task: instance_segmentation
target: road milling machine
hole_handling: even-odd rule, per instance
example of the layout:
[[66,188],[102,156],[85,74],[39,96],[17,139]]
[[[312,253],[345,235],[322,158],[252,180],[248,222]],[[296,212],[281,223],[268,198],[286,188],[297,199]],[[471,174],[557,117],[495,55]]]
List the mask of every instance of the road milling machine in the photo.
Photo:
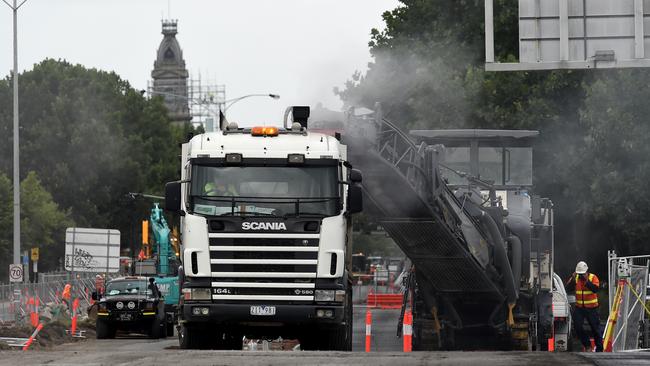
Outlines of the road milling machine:
[[566,350],[570,328],[569,306],[562,282],[553,270],[553,203],[532,193],[532,142],[539,132],[519,130],[417,130],[406,134],[375,111],[361,116],[351,109],[342,139],[349,147],[350,161],[364,172],[363,190],[368,214],[374,216],[414,265],[406,281],[405,306],[413,308],[413,350],[454,349],[500,349],[543,350],[550,346],[558,350]]

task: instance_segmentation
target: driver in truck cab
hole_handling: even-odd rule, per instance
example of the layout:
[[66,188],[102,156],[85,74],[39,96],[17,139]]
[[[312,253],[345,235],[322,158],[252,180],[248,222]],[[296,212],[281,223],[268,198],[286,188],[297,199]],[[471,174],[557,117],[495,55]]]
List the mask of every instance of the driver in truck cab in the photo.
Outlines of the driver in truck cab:
[[219,182],[209,182],[205,184],[204,189],[204,196],[222,196],[231,197],[239,195],[234,185],[230,184],[221,181]]

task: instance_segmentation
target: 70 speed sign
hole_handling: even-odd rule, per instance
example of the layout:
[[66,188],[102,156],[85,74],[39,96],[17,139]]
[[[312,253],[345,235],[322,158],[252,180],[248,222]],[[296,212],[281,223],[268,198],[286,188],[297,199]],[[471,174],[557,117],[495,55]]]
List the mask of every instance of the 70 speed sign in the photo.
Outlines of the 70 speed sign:
[[23,282],[23,278],[24,274],[23,269],[23,265],[21,264],[10,264],[9,267],[9,272],[10,282]]

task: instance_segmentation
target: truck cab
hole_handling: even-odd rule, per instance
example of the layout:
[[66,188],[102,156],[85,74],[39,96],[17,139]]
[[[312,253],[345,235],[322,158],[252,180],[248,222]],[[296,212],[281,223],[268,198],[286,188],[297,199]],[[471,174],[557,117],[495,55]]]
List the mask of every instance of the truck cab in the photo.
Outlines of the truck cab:
[[181,182],[168,183],[166,190],[166,209],[180,213],[182,242],[181,254],[183,266],[180,276],[181,295],[179,307],[179,340],[181,348],[240,349],[242,336],[299,338],[302,349],[327,349],[350,350],[352,322],[351,295],[351,214],[361,210],[360,172],[353,169],[347,161],[347,148],[335,137],[307,130],[308,108],[294,107],[287,111],[294,121],[285,120],[284,128],[265,126],[245,128],[232,124],[222,131],[198,135],[182,146]]

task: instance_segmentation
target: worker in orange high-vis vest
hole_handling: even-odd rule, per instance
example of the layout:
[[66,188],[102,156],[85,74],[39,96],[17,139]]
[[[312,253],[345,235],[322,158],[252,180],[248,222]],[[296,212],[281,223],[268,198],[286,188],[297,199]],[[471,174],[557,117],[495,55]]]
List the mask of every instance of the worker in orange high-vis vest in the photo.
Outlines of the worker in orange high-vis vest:
[[602,337],[600,333],[600,327],[598,293],[600,286],[598,277],[594,274],[588,272],[588,266],[584,261],[580,261],[577,265],[575,271],[567,282],[567,289],[571,288],[575,288],[576,305],[573,315],[573,319],[575,326],[576,334],[586,350],[591,350],[591,345],[590,340],[583,327],[584,321],[587,320],[591,330],[591,337],[593,337],[596,347],[596,352],[602,352],[603,348]]
[[63,302],[67,305],[68,309],[71,309],[71,301],[70,303],[71,295],[71,286],[70,284],[66,284],[63,291],[61,295]]

